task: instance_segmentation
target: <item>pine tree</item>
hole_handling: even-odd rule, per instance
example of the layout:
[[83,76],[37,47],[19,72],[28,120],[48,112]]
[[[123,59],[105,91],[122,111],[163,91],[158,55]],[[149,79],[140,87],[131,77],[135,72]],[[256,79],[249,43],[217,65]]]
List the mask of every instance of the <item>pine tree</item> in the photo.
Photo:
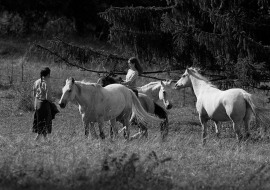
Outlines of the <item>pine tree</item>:
[[191,65],[218,72],[224,72],[228,77],[237,78],[247,81],[262,80],[269,80],[270,62],[270,3],[266,0],[256,0],[254,1],[242,0],[167,0],[168,7],[113,7],[100,14],[110,25],[110,41],[119,47],[128,47],[142,57],[154,57],[157,59],[173,59],[176,61],[170,67],[184,68]]

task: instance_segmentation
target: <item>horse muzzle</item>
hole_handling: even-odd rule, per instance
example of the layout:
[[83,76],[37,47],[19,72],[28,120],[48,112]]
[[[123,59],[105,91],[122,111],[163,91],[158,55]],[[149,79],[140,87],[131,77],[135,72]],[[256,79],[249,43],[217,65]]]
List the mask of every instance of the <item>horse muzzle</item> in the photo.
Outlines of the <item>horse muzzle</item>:
[[173,88],[173,89],[177,89],[176,90],[181,88],[181,86],[176,83]]
[[173,107],[172,104],[168,104],[167,106],[166,104],[166,109],[168,109],[168,110],[172,108]]

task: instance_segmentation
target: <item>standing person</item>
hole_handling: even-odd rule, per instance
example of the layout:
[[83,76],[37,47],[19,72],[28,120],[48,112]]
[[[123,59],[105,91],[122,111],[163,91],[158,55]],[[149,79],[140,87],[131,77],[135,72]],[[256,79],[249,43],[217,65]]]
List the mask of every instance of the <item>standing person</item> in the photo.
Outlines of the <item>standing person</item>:
[[135,57],[131,57],[128,61],[129,68],[126,76],[126,80],[125,81],[120,84],[122,84],[133,90],[137,97],[138,97],[137,82],[138,76],[142,74],[143,70],[138,59]]
[[34,103],[35,113],[34,115],[33,130],[34,133],[38,133],[35,140],[39,141],[42,135],[46,141],[47,133],[51,133],[52,129],[52,118],[53,120],[55,115],[59,112],[55,104],[52,103],[50,76],[50,70],[47,66],[45,68],[41,70],[39,79],[35,81],[33,88]]

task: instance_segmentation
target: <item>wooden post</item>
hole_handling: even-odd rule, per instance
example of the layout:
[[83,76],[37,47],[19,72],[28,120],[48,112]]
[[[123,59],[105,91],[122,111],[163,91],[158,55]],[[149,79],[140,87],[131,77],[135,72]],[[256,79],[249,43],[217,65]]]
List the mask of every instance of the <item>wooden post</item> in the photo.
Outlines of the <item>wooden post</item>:
[[13,68],[14,62],[12,60],[12,63],[11,68],[12,66],[11,70],[10,83],[11,86],[13,83]]
[[23,66],[24,62],[25,61],[22,61],[21,66],[22,71],[21,72],[21,80],[23,83],[24,77],[24,64]]

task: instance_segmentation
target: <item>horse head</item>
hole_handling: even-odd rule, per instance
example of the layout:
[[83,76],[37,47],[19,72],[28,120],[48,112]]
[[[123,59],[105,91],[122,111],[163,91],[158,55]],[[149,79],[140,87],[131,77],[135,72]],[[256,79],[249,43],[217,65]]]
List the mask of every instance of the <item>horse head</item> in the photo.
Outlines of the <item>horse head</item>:
[[66,108],[65,107],[69,101],[72,101],[75,97],[75,92],[74,87],[75,82],[74,78],[71,77],[67,79],[65,85],[62,89],[62,94],[61,98],[59,102],[59,106],[62,108]]
[[189,77],[192,73],[193,72],[192,69],[188,68],[187,68],[184,73],[181,77],[176,83],[174,87],[174,89],[179,89],[187,87],[191,87],[192,86],[190,77]]
[[163,101],[164,104],[166,109],[170,109],[172,108],[172,104],[170,100],[171,96],[171,89],[170,85],[166,85],[166,83],[162,81],[160,81],[160,85],[161,85],[159,92],[159,99]]

